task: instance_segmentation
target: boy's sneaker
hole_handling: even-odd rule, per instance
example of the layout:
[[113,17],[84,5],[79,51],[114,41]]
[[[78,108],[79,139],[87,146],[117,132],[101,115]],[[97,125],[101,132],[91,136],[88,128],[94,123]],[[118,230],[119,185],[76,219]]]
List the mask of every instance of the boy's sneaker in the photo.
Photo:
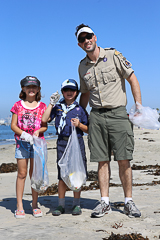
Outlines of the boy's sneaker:
[[62,206],[58,206],[53,212],[52,214],[55,216],[58,216],[64,213],[65,211],[65,210]]
[[112,211],[110,205],[111,204],[106,204],[105,201],[101,200],[101,202],[95,207],[97,208],[94,208],[92,213],[91,216],[92,217],[101,217],[105,215],[106,214],[110,214]]
[[75,206],[77,205],[73,206],[72,211],[72,215],[78,215],[82,214],[81,207],[79,206]]
[[134,217],[140,217],[141,215],[140,211],[139,211],[132,200],[130,200],[125,204],[124,208],[123,213],[127,215],[129,215],[127,216],[131,218]]

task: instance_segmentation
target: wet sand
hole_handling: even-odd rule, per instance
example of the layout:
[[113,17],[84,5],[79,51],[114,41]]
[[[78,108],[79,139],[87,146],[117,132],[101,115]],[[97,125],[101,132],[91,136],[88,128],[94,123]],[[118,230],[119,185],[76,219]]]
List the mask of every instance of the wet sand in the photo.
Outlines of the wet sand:
[[[112,208],[112,213],[101,218],[91,218],[90,215],[97,201],[101,199],[99,190],[93,190],[83,191],[81,195],[81,199],[82,215],[73,217],[71,213],[73,194],[70,190],[66,194],[66,213],[58,217],[53,216],[52,212],[56,207],[58,202],[58,198],[57,194],[48,196],[39,196],[39,206],[43,212],[43,217],[37,219],[33,217],[31,207],[31,193],[29,175],[27,178],[25,186],[23,199],[26,215],[25,219],[14,219],[14,213],[16,206],[16,196],[15,192],[16,172],[4,173],[0,173],[0,229],[0,239],[23,239],[27,240],[46,239],[97,239],[108,238],[112,233],[119,234],[141,233],[143,237],[147,237],[152,240],[155,239],[160,239],[160,175],[153,175],[155,171],[144,169],[143,171],[142,166],[160,164],[160,130],[151,130],[134,128],[135,140],[134,160],[131,161],[131,165],[141,166],[141,170],[133,170],[133,199],[142,214],[141,218],[130,218],[123,214],[123,207],[124,197],[122,187],[119,187],[120,181],[118,175],[118,167],[116,162],[111,161],[111,183],[118,185],[110,188],[110,200]],[[49,140],[47,145],[48,149],[48,161],[49,185],[57,183],[56,154],[56,140]],[[0,165],[3,163],[17,163],[14,157],[15,145],[12,145],[4,145],[0,146]],[[87,136],[84,137],[86,147],[86,151],[88,163],[88,171],[92,170],[97,171],[97,163],[90,163],[89,158],[89,152],[87,144]],[[87,186],[92,182],[87,182]]]

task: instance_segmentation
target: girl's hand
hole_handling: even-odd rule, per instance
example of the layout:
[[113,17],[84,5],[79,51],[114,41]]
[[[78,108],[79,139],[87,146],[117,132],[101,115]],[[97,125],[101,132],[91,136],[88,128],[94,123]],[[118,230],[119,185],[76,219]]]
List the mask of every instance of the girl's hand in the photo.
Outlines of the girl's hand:
[[79,127],[80,122],[78,118],[73,118],[72,117],[71,122],[75,127]]
[[33,135],[37,136],[38,138],[39,136],[39,130],[38,130],[36,131],[35,131]]
[[20,136],[21,139],[23,139],[28,142],[32,145],[33,145],[33,137],[29,134],[26,132],[24,130]]

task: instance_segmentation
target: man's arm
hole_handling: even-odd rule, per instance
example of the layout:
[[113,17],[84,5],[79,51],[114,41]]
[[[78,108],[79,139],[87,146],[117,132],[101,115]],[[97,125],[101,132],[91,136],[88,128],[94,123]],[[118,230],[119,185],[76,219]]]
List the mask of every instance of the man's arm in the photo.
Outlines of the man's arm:
[[138,81],[134,73],[132,73],[127,79],[127,80],[129,83],[131,87],[132,92],[134,99],[135,102],[139,102],[142,106],[141,95],[140,86]]
[[84,93],[81,94],[79,103],[81,107],[82,106],[84,108],[86,108],[89,101],[90,94],[89,90],[88,92]]

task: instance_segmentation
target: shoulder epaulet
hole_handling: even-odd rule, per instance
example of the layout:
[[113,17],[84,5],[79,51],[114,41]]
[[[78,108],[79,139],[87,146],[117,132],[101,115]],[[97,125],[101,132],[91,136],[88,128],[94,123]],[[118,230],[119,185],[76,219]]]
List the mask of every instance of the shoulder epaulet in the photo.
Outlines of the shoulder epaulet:
[[106,50],[115,50],[115,48],[103,48]]

